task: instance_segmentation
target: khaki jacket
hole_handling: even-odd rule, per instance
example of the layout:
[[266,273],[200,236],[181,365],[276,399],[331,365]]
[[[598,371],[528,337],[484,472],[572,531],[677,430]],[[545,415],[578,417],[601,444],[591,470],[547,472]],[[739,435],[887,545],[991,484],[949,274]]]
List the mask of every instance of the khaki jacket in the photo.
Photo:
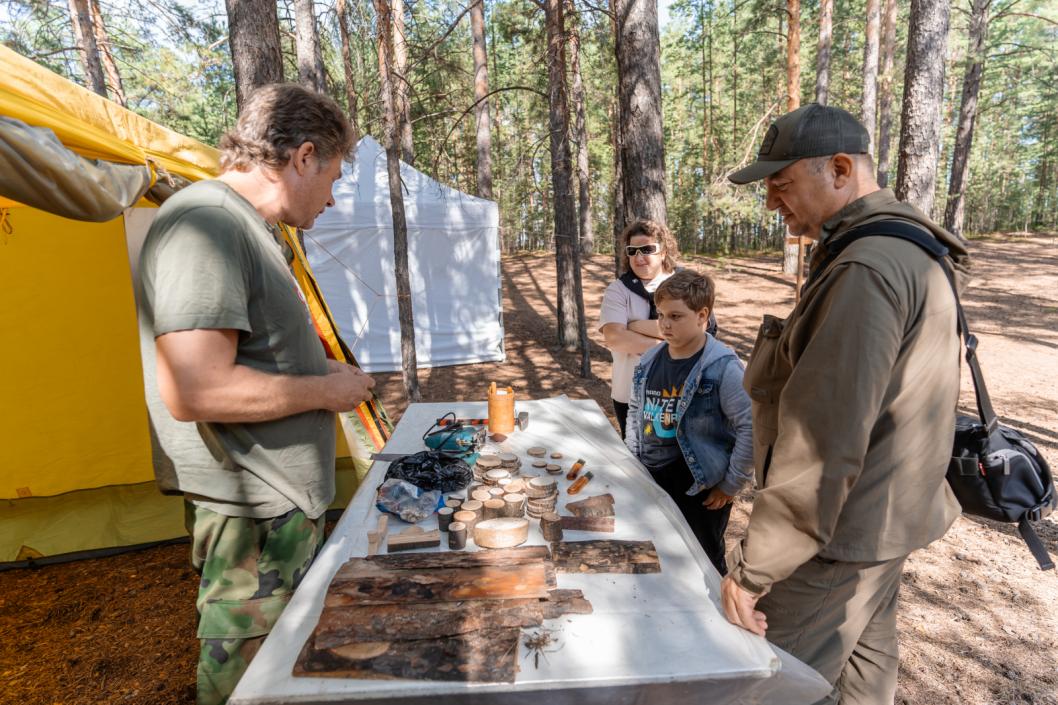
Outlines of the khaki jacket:
[[[745,539],[729,561],[734,579],[750,592],[761,594],[813,557],[849,561],[881,561],[905,555],[941,537],[961,511],[944,478],[952,448],[960,369],[955,297],[939,264],[913,243],[886,237],[869,237],[853,242],[813,281],[787,320],[765,316],[743,382],[753,401],[755,470],[759,489]],[[887,188],[852,202],[826,223],[810,264],[817,268],[826,257],[826,245],[852,227],[877,220],[898,218],[924,227],[947,246],[961,286],[970,263],[963,242],[937,226],[913,206],[899,202]]]

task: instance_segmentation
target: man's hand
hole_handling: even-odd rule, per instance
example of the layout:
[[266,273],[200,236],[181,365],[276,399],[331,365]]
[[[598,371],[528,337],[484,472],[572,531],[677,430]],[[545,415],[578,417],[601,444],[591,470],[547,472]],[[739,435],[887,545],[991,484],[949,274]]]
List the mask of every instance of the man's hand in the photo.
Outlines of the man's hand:
[[714,487],[709,493],[703,503],[704,507],[711,510],[718,510],[724,508],[734,500],[734,495],[728,495],[717,487]]
[[329,390],[329,394],[325,408],[335,412],[344,412],[353,410],[362,403],[371,399],[371,391],[375,385],[374,380],[359,368],[354,366],[332,360],[328,360],[329,373],[326,378]]
[[729,575],[723,578],[721,585],[721,600],[727,619],[732,623],[760,636],[765,636],[767,626],[766,615],[754,608],[760,597],[745,590]]

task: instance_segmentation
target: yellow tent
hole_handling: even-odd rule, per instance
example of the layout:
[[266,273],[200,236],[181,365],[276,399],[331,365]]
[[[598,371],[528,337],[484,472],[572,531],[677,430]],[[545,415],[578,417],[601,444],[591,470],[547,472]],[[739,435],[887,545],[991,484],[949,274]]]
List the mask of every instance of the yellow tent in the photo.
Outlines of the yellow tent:
[[[3,377],[0,393],[0,563],[116,549],[183,536],[181,498],[161,496],[153,481],[132,280],[139,246],[153,216],[154,205],[183,184],[218,173],[217,153],[212,148],[159,126],[64,79],[0,45],[0,280],[5,297],[0,310],[0,367]],[[377,400],[344,417],[345,436],[339,435],[339,500],[348,499],[366,468],[365,455],[383,444],[392,428]],[[294,264],[316,319],[317,326],[336,359],[352,359],[335,330],[302,256]]]

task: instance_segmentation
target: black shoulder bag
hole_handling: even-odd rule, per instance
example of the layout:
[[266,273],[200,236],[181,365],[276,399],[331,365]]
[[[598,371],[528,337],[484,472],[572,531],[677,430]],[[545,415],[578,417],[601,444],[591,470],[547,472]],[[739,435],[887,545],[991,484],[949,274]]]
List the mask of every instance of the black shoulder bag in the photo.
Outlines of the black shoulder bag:
[[872,223],[852,229],[828,245],[827,258],[810,274],[809,283],[819,276],[841,251],[858,239],[873,236],[896,237],[916,244],[938,262],[948,279],[956,299],[959,331],[965,345],[965,358],[970,369],[975,391],[978,419],[962,415],[957,416],[952,458],[947,471],[947,481],[965,513],[999,522],[1017,523],[1019,532],[1042,570],[1053,569],[1055,565],[1031,524],[1052,513],[1056,505],[1055,487],[1049,466],[1035,446],[1019,431],[1000,424],[993,409],[976,355],[977,339],[969,331],[952,270],[945,260],[948,250],[938,240],[921,228],[902,221],[889,220]]

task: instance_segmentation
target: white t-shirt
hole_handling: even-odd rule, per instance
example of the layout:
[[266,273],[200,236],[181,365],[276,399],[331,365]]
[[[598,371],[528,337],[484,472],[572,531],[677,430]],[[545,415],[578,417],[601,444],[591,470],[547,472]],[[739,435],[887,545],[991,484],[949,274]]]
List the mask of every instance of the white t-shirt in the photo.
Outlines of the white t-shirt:
[[[627,326],[631,321],[648,319],[650,311],[649,301],[630,291],[620,280],[616,280],[609,285],[604,294],[598,325],[599,329],[610,323],[617,323]],[[615,401],[627,404],[630,397],[633,371],[641,356],[618,351],[610,351],[613,359],[611,390],[611,398]],[[649,282],[644,282],[644,288],[649,292],[654,292],[660,284],[674,273],[663,272]]]

